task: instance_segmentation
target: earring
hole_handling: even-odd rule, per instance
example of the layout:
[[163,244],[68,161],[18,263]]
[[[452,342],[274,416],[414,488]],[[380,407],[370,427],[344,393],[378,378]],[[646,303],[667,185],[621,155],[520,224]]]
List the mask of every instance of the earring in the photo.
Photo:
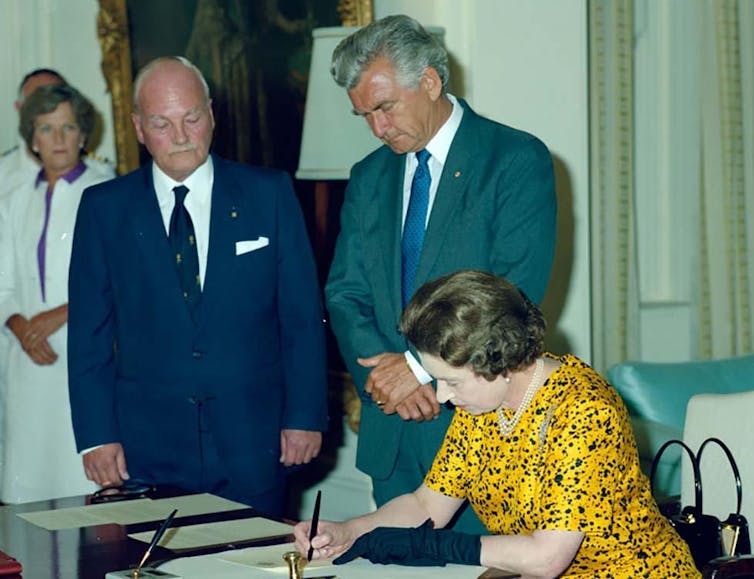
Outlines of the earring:
[[504,378],[504,380],[508,385],[511,381],[511,380],[510,376],[506,375]]

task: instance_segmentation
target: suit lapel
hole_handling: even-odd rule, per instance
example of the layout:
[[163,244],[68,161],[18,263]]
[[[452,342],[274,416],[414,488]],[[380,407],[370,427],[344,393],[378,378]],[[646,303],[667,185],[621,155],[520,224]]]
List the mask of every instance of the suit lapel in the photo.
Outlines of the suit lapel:
[[242,210],[246,210],[250,208],[241,208],[239,203],[240,191],[238,185],[230,176],[223,164],[223,160],[213,155],[214,179],[211,200],[210,227],[207,261],[200,311],[196,321],[199,326],[209,317],[214,298],[219,289],[219,281],[222,277],[222,272],[230,270],[235,255],[232,250],[235,246],[235,241],[238,237],[234,226]]
[[152,278],[157,280],[157,286],[169,288],[170,292],[178,298],[181,294],[180,286],[174,262],[152,180],[152,166],[149,162],[141,170],[143,182],[143,187],[136,188],[134,192],[131,215],[132,224],[137,243],[141,250],[145,270],[150,271],[147,275]]
[[417,289],[428,280],[431,272],[443,249],[443,242],[453,218],[457,213],[467,191],[467,184],[474,166],[470,151],[475,150],[474,146],[469,146],[473,142],[472,131],[469,126],[474,124],[474,113],[464,105],[464,116],[453,140],[441,175],[426,232],[421,255],[416,274],[414,287]]
[[371,205],[377,210],[369,213],[369,218],[366,222],[365,233],[365,240],[374,240],[374,251],[380,262],[382,278],[387,286],[386,295],[390,296],[390,304],[395,313],[395,320],[399,317],[402,310],[401,297],[401,260],[400,241],[401,237],[403,177],[405,166],[405,155],[397,155],[391,154],[388,158],[383,174],[377,176]]

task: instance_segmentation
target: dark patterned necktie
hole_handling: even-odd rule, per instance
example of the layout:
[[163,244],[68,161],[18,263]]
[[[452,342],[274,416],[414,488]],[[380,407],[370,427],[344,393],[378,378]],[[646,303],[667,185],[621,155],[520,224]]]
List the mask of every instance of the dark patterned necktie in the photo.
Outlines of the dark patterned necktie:
[[404,309],[413,295],[414,285],[414,279],[422,250],[428,206],[431,177],[428,165],[428,161],[431,155],[424,149],[416,153],[418,164],[412,182],[410,198],[405,220],[402,239],[402,302]]
[[190,216],[184,205],[184,201],[189,189],[180,184],[173,189],[175,196],[175,205],[171,216],[169,230],[169,241],[175,257],[175,261],[183,297],[193,317],[201,297],[201,285],[199,271],[198,255],[193,224]]

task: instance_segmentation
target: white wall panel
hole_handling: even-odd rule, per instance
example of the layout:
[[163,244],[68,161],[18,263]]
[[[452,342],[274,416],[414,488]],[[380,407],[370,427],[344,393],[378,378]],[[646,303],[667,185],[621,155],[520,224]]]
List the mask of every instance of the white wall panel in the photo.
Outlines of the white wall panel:
[[701,3],[676,0],[657,2],[650,0],[635,0],[635,158],[635,200],[641,329],[641,359],[649,361],[678,361],[692,359],[694,350],[693,295],[697,269],[698,201],[701,174],[699,162],[701,156],[699,102],[700,63],[698,50]]
[[18,47],[18,40],[16,32],[19,27],[19,12],[20,2],[8,0],[0,0],[0,6],[3,16],[0,20],[0,74],[4,80],[0,84],[0,152],[4,151],[16,143],[17,128],[18,124],[17,118],[13,104],[16,94],[17,83],[14,79],[18,75],[14,72],[20,69],[20,51]]

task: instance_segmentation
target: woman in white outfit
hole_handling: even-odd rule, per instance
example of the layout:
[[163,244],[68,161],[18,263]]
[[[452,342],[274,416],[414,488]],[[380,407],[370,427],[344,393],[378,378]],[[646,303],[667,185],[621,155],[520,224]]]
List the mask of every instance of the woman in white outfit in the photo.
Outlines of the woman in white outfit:
[[0,500],[11,504],[88,493],[97,489],[86,478],[74,441],[67,387],[67,295],[68,273],[77,208],[84,188],[113,177],[95,170],[81,162],[81,154],[94,126],[95,116],[91,103],[71,86],[41,86],[25,102],[21,112],[20,131],[31,150],[40,158],[42,169],[33,181],[14,191],[3,205],[5,227],[0,232],[0,326],[10,334],[12,343],[5,373],[7,388],[2,411],[5,416],[4,430],[1,434],[5,444],[0,462]]

